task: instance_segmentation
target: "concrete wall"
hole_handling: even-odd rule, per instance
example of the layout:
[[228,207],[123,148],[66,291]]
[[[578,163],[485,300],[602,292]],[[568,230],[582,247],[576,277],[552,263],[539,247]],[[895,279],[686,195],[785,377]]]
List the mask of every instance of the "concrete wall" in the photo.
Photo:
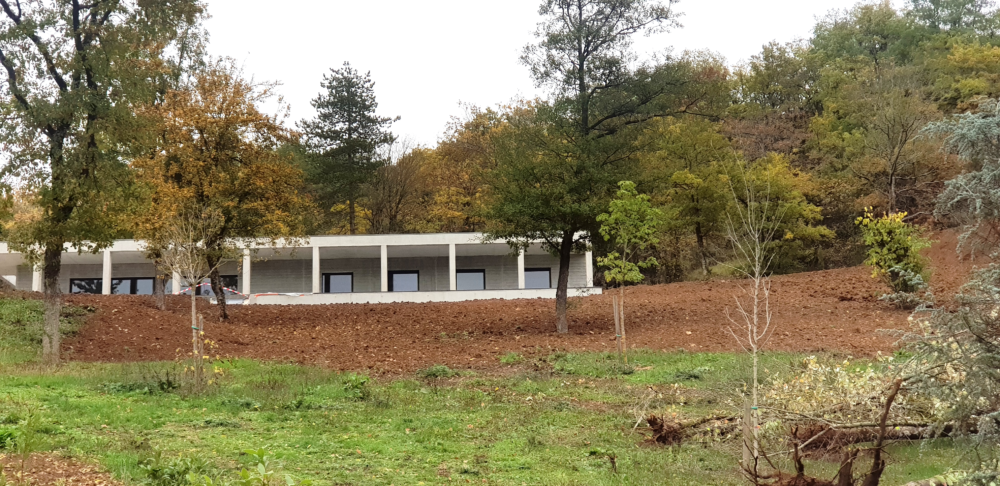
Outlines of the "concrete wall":
[[[306,259],[276,259],[251,263],[251,293],[312,293],[312,260]],[[509,255],[456,256],[456,269],[486,270],[486,290],[518,289],[517,258]],[[418,270],[420,291],[449,291],[450,285],[448,257],[429,257],[389,258],[389,271]],[[320,266],[321,273],[354,273],[354,292],[380,292],[380,258],[357,259],[323,259]],[[63,292],[69,292],[69,279],[74,278],[102,278],[102,266],[98,264],[69,264],[62,266],[60,285]],[[155,277],[155,267],[150,263],[112,265],[113,278],[144,277]],[[551,288],[556,288],[558,274],[558,259],[549,255],[526,255],[525,268],[550,268]],[[590,287],[586,280],[585,255],[573,255],[571,259],[569,287]],[[19,290],[31,290],[32,274],[30,267],[23,265],[17,267],[16,285]],[[239,284],[242,288],[242,273],[237,262],[228,262],[219,269],[222,275],[238,275]],[[172,291],[168,280],[168,291]]]
[[[62,265],[60,273],[60,288],[63,293],[70,293],[69,285],[70,279],[94,278],[99,279],[103,276],[103,265],[89,265],[71,264],[69,265]],[[112,269],[113,278],[151,278],[155,276],[155,266],[151,263],[113,264]],[[32,279],[32,269],[28,266],[22,265],[17,267],[17,289],[31,291]]]
[[456,261],[456,270],[485,270],[485,286],[486,290],[507,289],[517,289],[518,284],[517,267],[517,257],[511,256],[457,256]]
[[[558,281],[559,262],[558,258],[550,255],[525,255],[525,268],[550,268],[551,288],[556,288]],[[586,256],[581,254],[572,254],[570,261],[570,267],[568,287],[589,287],[593,284],[586,283]],[[515,279],[516,277],[516,267],[515,269]]]
[[[555,299],[556,289],[514,289],[510,290],[455,291],[388,292],[318,294],[286,295],[252,295],[245,303],[249,305],[257,304],[268,305],[368,304],[404,302],[424,303],[429,302],[456,302],[473,300],[516,299],[534,299],[538,298]],[[602,294],[601,288],[569,288],[568,297],[573,297]]]
[[[293,260],[284,259],[278,260],[251,262],[251,293],[304,293],[312,291],[312,265],[310,259],[297,259]],[[242,288],[242,275],[240,275],[240,284]]]

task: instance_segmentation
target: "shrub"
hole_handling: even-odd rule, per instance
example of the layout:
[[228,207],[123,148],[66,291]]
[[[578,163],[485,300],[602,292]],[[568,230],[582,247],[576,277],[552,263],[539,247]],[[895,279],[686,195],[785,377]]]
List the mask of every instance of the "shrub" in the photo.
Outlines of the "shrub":
[[[918,284],[923,284],[925,280],[923,276],[925,263],[918,251],[930,246],[930,242],[922,236],[922,229],[904,221],[907,213],[903,212],[884,214],[880,217],[874,217],[870,208],[866,208],[864,216],[857,218],[856,223],[860,227],[867,250],[865,264],[873,269],[873,277],[881,278],[896,292],[915,292],[921,289]],[[914,276],[920,276],[918,281]]]
[[187,484],[191,486],[220,486],[224,485],[243,486],[310,486],[313,482],[309,480],[296,480],[286,473],[283,477],[275,465],[271,453],[263,448],[255,450],[245,450],[244,453],[252,457],[255,462],[255,467],[241,469],[234,481],[230,482],[225,480],[215,480],[208,476],[194,472],[187,474],[184,482],[179,482],[174,484]]
[[459,374],[445,365],[434,365],[430,367],[417,372],[417,376],[427,379],[442,378],[447,378]]
[[208,464],[205,460],[195,457],[178,456],[174,457],[164,457],[161,451],[157,451],[140,460],[138,466],[143,475],[139,483],[152,486],[172,486],[186,484],[190,475],[202,474],[208,470]]
[[366,376],[352,373],[344,380],[343,389],[347,395],[352,398],[362,400],[369,398],[371,394],[371,392],[367,385],[370,379]]

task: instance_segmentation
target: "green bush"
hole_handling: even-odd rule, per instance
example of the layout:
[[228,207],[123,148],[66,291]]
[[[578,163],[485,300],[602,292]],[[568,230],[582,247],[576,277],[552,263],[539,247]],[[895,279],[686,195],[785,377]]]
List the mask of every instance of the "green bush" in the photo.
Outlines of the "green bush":
[[366,376],[354,373],[350,373],[345,380],[343,386],[344,391],[349,397],[361,400],[368,399],[372,393],[368,387],[369,378]]
[[209,476],[195,472],[187,473],[184,481],[173,484],[186,484],[192,486],[221,486],[225,485],[240,486],[310,486],[313,482],[309,480],[296,480],[286,473],[283,477],[274,464],[272,454],[263,448],[255,450],[247,450],[243,452],[254,459],[255,466],[250,468],[243,468],[234,480],[230,481],[223,479],[214,479]]
[[425,379],[446,378],[459,374],[445,365],[434,365],[430,367],[417,372],[417,376]]
[[141,459],[137,465],[142,474],[139,483],[151,486],[173,486],[187,484],[189,476],[199,474],[204,474],[209,468],[207,461],[196,457],[179,456],[173,457],[165,457],[160,450]]
[[920,290],[926,279],[924,275],[925,263],[924,258],[919,254],[920,250],[930,246],[930,241],[923,237],[921,228],[904,221],[907,213],[899,212],[876,217],[871,212],[871,208],[866,208],[864,216],[857,218],[856,223],[860,228],[867,251],[865,263],[873,269],[873,277],[882,278],[895,292],[914,292]]

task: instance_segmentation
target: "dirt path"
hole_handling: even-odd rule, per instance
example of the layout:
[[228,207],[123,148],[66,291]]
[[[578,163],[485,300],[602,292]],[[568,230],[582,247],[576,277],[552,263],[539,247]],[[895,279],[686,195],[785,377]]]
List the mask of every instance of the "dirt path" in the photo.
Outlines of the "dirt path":
[[98,466],[82,462],[78,460],[62,457],[54,453],[33,453],[29,460],[22,464],[19,456],[12,454],[0,455],[0,465],[7,477],[7,484],[22,484],[17,478],[23,472],[23,484],[36,486],[121,486],[120,482],[113,480],[109,474],[101,470]]
[[[212,354],[316,364],[339,369],[366,369],[393,373],[410,371],[439,363],[454,367],[490,368],[498,365],[498,357],[511,351],[530,355],[562,350],[610,351],[614,349],[610,294],[570,300],[569,335],[554,334],[554,304],[549,300],[491,301],[414,304],[231,307],[231,321],[219,323],[214,307],[203,305],[208,336],[219,346]],[[857,267],[774,277],[773,306],[777,331],[768,346],[772,349],[806,352],[837,351],[858,356],[892,351],[894,339],[882,330],[906,330],[908,313],[876,300],[885,291],[866,268]],[[721,280],[628,288],[626,292],[629,346],[664,350],[731,351],[740,349],[727,329],[726,307],[732,308],[738,282]],[[132,361],[172,359],[190,349],[189,301],[182,297],[168,298],[168,311],[156,311],[149,296],[74,296],[66,298],[70,303],[95,305],[99,310],[79,334],[65,343],[71,359],[86,361]],[[970,265],[954,258],[954,235],[944,235],[928,253],[933,262],[935,292],[939,297],[958,288]]]

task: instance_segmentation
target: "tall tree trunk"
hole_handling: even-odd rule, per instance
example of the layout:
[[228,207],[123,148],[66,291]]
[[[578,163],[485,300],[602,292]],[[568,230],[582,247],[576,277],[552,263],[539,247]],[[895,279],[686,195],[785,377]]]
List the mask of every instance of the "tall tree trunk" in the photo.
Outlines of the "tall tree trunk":
[[570,261],[573,244],[574,232],[570,231],[565,231],[559,249],[559,265],[556,298],[557,333],[568,333],[567,312],[567,302],[569,270]]
[[60,336],[61,292],[59,285],[59,277],[61,266],[61,256],[63,247],[62,243],[47,243],[43,258],[44,310],[44,318],[42,342],[42,359],[45,364],[54,365],[59,364],[60,344]]
[[207,259],[209,266],[212,270],[210,274],[210,281],[212,290],[216,297],[220,312],[220,320],[228,320],[227,304],[225,292],[223,288],[223,284],[218,266],[219,261],[216,257],[208,256]]
[[896,178],[894,175],[890,175],[889,200],[889,213],[895,213],[897,209],[896,198]]
[[698,248],[702,269],[705,276],[709,275],[708,258],[705,250],[704,237],[700,221],[695,223],[695,232]]
[[356,220],[355,205],[355,201],[353,198],[348,201],[349,209],[349,234],[353,235],[356,234]]
[[155,263],[155,276],[153,284],[153,293],[156,307],[160,310],[165,310],[165,286],[166,274],[161,270],[160,266],[162,262],[158,259]]

